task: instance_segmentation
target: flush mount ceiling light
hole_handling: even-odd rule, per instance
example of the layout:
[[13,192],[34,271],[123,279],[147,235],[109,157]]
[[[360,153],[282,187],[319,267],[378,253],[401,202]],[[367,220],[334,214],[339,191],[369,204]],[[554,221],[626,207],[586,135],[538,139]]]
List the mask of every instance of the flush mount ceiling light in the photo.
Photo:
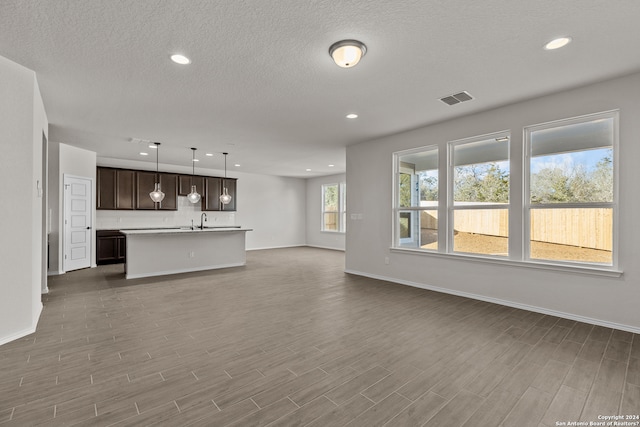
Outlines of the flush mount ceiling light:
[[333,44],[329,49],[329,54],[337,65],[343,68],[350,68],[356,65],[365,54],[367,50],[366,46],[362,42],[355,40],[343,40]]
[[560,37],[555,39],[548,42],[544,47],[545,50],[553,50],[561,48],[565,46],[571,42],[573,38],[569,37]]
[[197,160],[195,157],[196,148],[191,148],[192,152],[192,169],[191,188],[191,192],[187,196],[188,201],[194,204],[199,202],[201,199],[201,195],[197,192],[195,182],[194,184],[195,168],[195,163]]
[[191,63],[191,60],[187,57],[183,55],[179,54],[173,54],[169,57],[173,62],[182,65],[187,65]]
[[[232,200],[232,196],[228,194],[228,189],[223,183],[223,193],[219,198],[220,202],[225,205],[229,204]],[[222,182],[226,184],[227,172],[227,163],[226,165],[227,157],[228,153],[224,152],[226,153],[223,153],[225,160],[225,181]]]
[[358,114],[352,113],[348,114],[345,117],[349,119],[353,119],[358,118]]
[[164,199],[165,195],[161,190],[160,181],[159,183],[158,164],[159,150],[160,142],[153,142],[156,147],[156,181],[154,191],[149,193],[150,198],[155,202],[160,202]]

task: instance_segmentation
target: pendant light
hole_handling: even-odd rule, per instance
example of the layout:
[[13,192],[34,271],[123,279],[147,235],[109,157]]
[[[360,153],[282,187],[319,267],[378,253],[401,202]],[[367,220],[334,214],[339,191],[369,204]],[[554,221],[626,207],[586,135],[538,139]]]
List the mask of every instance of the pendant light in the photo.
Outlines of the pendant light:
[[[219,198],[220,202],[225,205],[229,204],[232,200],[232,196],[228,194],[228,190],[226,186],[224,185],[225,181],[224,180],[223,182],[223,193]],[[226,181],[227,175],[227,167],[226,163],[228,152],[227,154],[226,152],[222,154],[225,156],[225,179]]]
[[150,198],[155,202],[160,202],[164,199],[165,195],[161,190],[159,179],[158,171],[158,158],[159,154],[158,154],[160,143],[158,142],[153,142],[156,146],[156,173],[157,181],[155,184],[155,190],[149,193]]
[[196,148],[191,148],[192,152],[192,169],[191,192],[187,195],[187,199],[193,204],[197,203],[201,200],[201,196],[196,190],[196,186],[194,183],[193,179],[195,175],[195,154]]

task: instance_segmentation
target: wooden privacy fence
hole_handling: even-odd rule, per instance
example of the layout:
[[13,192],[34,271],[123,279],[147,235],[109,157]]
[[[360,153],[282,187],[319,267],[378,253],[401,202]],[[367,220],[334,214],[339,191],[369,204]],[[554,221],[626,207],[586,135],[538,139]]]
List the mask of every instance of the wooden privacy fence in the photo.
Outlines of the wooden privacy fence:
[[[611,251],[613,234],[612,209],[608,208],[569,208],[565,209],[531,209],[531,240],[536,241],[581,247]],[[479,209],[477,210],[456,210],[454,214],[454,227],[455,231],[503,237],[508,237],[508,213],[506,209]],[[437,211],[421,211],[421,229],[437,229]]]

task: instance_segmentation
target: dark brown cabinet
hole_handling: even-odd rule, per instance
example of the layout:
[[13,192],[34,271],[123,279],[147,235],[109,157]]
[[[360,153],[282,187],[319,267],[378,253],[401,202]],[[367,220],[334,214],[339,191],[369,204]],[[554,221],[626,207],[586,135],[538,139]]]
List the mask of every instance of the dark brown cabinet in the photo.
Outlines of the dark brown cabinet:
[[[236,211],[236,185],[237,179],[231,178],[226,178],[205,177],[205,193],[202,202],[202,211]],[[227,188],[229,195],[233,197],[229,204],[225,205],[220,202],[219,198],[222,193],[224,188]]]
[[[177,210],[178,182],[178,174],[157,173],[153,172],[137,171],[136,174],[136,209],[141,210]],[[158,178],[161,189],[165,194],[165,198],[161,202],[155,204],[148,194],[154,190]]]
[[126,239],[125,235],[116,230],[98,230],[96,233],[96,261],[98,265],[120,263],[124,263],[126,259]]
[[123,210],[134,210],[135,192],[135,171],[129,170],[116,170],[116,209]]
[[222,179],[213,177],[205,177],[205,193],[202,199],[202,211],[219,211],[221,204],[219,200],[219,196],[221,195],[222,187]]
[[[236,192],[237,178],[227,178],[185,175],[170,173],[111,168],[105,167],[97,167],[97,209],[112,210],[178,210],[178,196],[187,196],[191,191],[191,185],[196,185],[196,190],[201,196],[201,210],[206,211],[233,211],[237,210]],[[149,195],[155,188],[155,182],[160,182],[161,189],[165,194],[163,201],[158,203],[153,202]],[[219,198],[225,186],[232,197],[231,203],[224,205],[220,203]]]
[[98,167],[97,172],[97,209],[116,209],[116,169]]
[[178,174],[173,174],[159,173],[159,177],[161,189],[165,194],[165,198],[158,204],[157,209],[164,210],[177,210],[178,206],[177,198],[178,196]]
[[100,167],[97,170],[97,186],[98,190],[97,199],[97,209],[107,209],[111,210],[115,209],[128,210],[134,209],[135,182],[134,181],[135,171]]
[[156,210],[156,203],[150,198],[149,193],[155,190],[156,177],[156,173],[152,172],[136,171],[136,209],[141,210]]
[[221,204],[221,210],[228,211],[236,211],[236,184],[237,180],[235,179],[226,178],[222,180],[223,184],[223,189],[227,188],[228,193],[232,198],[230,203],[226,205]]
[[202,196],[204,193],[204,177],[200,176],[184,175],[179,175],[179,183],[178,196],[186,196],[191,193],[191,185],[196,185],[196,191]]

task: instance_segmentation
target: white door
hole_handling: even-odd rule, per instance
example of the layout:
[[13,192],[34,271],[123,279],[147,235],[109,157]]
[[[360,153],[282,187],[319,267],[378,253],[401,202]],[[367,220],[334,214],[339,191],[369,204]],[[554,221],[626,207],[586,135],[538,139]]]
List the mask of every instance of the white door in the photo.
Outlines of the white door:
[[64,203],[65,207],[64,222],[64,254],[63,267],[64,271],[69,271],[90,267],[91,262],[92,210],[92,199],[91,195],[92,185],[92,179],[64,175]]

